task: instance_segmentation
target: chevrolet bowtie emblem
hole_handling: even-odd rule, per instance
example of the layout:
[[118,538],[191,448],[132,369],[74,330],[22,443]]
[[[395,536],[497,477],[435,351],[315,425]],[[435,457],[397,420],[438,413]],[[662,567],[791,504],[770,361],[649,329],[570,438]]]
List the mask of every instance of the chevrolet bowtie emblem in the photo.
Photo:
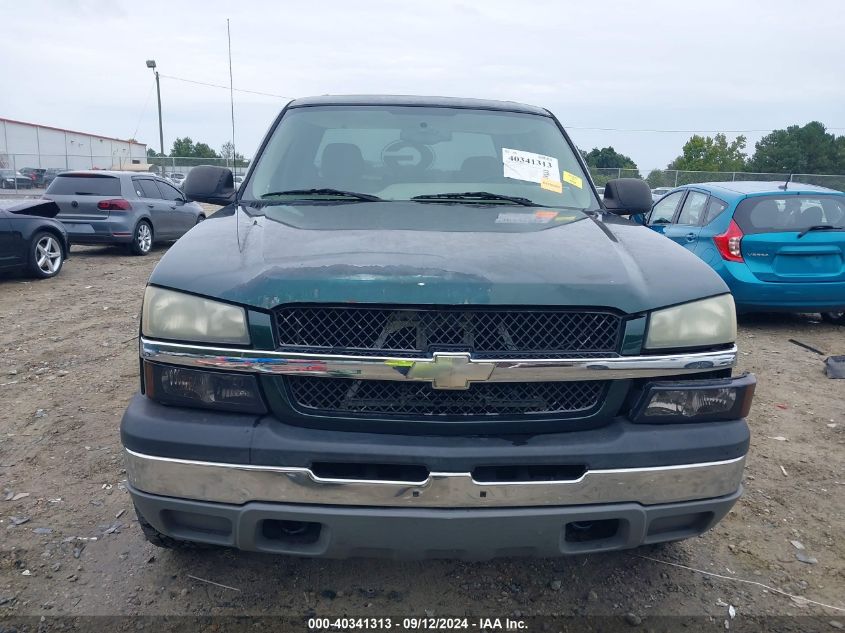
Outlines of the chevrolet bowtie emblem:
[[434,389],[468,389],[471,382],[484,381],[489,379],[495,367],[495,363],[474,361],[465,353],[434,353],[432,360],[416,361],[407,373],[407,379],[422,381],[430,381]]

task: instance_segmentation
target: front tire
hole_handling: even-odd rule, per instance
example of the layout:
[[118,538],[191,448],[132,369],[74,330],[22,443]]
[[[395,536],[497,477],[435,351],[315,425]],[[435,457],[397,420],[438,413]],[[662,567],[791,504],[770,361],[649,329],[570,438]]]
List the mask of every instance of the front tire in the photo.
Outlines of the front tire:
[[136,225],[130,249],[134,255],[143,256],[147,255],[151,251],[153,243],[153,230],[150,224],[146,220],[142,220]]
[[35,278],[44,279],[56,276],[61,270],[64,260],[64,253],[59,239],[51,232],[41,231],[35,234],[30,243],[28,265],[28,272]]
[[196,224],[198,224],[202,222],[206,219],[206,216],[201,214],[197,217],[195,225]]
[[845,325],[845,312],[829,312],[821,314],[823,320],[829,323],[837,325]]

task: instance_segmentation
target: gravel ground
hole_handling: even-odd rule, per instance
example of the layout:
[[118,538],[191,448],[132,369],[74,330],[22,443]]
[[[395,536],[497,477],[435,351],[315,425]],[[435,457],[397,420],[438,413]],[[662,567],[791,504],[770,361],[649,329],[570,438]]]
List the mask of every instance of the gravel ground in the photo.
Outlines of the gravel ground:
[[845,354],[845,329],[821,323],[811,315],[746,317],[740,325],[741,369],[755,372],[760,380],[750,422],[753,435],[743,499],[723,522],[703,537],[676,544],[627,552],[550,560],[506,560],[478,563],[444,561],[402,562],[363,560],[335,561],[284,558],[223,551],[179,553],[156,549],[143,539],[126,492],[118,432],[121,413],[138,384],[136,336],[143,285],[165,248],[158,248],[148,257],[128,257],[119,249],[76,247],[58,279],[37,282],[13,277],[0,280],[0,616],[183,614],[191,615],[450,616],[621,615],[631,627],[657,622],[657,615],[695,615],[723,631],[732,605],[738,622],[761,615],[812,616],[801,624],[783,624],[781,630],[806,630],[808,621],[827,631],[845,625],[845,613],[753,586],[709,576],[657,561],[676,563],[728,577],[751,580],[811,600],[845,608],[845,406],[845,382],[825,379],[820,356],[787,342],[792,337],[830,354]]

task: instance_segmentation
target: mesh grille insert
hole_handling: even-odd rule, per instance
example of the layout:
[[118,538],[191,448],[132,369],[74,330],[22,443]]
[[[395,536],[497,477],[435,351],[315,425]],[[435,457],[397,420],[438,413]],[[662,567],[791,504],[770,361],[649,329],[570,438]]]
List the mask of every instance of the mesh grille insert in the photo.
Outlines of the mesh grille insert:
[[363,380],[301,376],[288,376],[283,379],[287,385],[292,403],[297,408],[330,414],[369,414],[399,416],[477,416],[570,413],[582,413],[598,406],[604,393],[606,381],[503,383],[475,383],[466,390],[435,390],[428,383],[395,381]]
[[415,309],[359,307],[284,306],[275,311],[279,345],[284,349],[303,351],[422,357],[437,349],[471,351],[475,358],[558,357],[572,356],[613,355],[618,351],[622,322],[619,316],[606,312],[545,309],[472,310],[455,308],[433,309]]

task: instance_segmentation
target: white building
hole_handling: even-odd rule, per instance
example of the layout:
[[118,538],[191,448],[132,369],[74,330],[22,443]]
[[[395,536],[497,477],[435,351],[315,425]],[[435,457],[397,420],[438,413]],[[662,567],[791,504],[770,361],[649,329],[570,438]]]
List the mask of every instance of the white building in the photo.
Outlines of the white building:
[[99,135],[77,132],[60,128],[17,121],[0,117],[0,168],[13,168],[19,170],[23,167],[73,169],[126,169],[130,165],[141,165],[147,162],[146,145],[133,140],[124,140]]

